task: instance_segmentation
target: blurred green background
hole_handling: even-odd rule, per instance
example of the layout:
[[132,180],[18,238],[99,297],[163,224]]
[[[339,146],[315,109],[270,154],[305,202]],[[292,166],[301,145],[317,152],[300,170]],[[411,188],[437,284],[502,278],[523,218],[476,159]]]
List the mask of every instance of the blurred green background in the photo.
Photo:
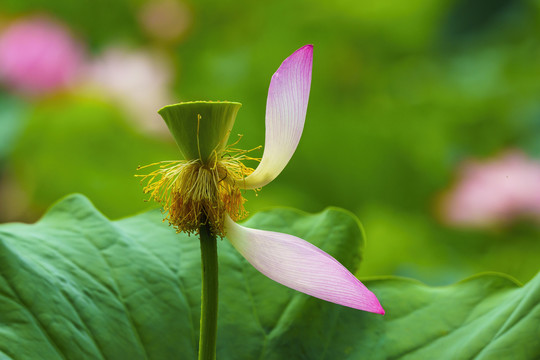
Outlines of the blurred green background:
[[[237,1],[109,0],[79,1],[3,0],[0,6],[0,33],[19,20],[38,15],[62,23],[84,50],[81,75],[63,90],[30,96],[4,84],[0,94],[0,221],[35,221],[56,199],[73,192],[85,193],[109,218],[123,217],[150,208],[134,175],[138,165],[177,158],[180,154],[155,111],[167,103],[194,100],[229,100],[243,103],[233,131],[245,135],[239,145],[245,149],[264,144],[264,115],[269,79],[282,61],[300,46],[311,42],[315,46],[312,87],[304,134],[295,155],[283,173],[256,196],[248,193],[246,207],[252,213],[272,206],[288,206],[315,213],[329,206],[343,207],[357,214],[367,233],[367,244],[360,276],[392,274],[414,277],[430,284],[447,284],[481,271],[502,271],[525,283],[540,269],[540,245],[538,220],[519,218],[486,226],[458,226],[445,221],[440,197],[457,183],[460,164],[469,159],[490,159],[509,149],[519,149],[534,161],[540,153],[540,2],[533,0],[458,0],[362,1],[278,0],[270,2]],[[117,50],[120,67],[93,71]]]

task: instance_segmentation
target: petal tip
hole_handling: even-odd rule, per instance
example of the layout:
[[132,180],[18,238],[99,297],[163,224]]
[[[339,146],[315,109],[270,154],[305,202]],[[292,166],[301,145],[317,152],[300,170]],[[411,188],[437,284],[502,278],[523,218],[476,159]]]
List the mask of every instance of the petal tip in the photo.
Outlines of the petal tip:
[[366,304],[362,304],[361,306],[348,306],[359,310],[360,310],[376,314],[385,315],[385,311],[381,305],[377,302],[376,303],[370,304],[366,306]]
[[298,52],[300,51],[313,52],[314,45],[312,44],[307,44],[303,46],[296,51]]
[[363,299],[357,303],[352,305],[345,305],[352,307],[356,309],[365,311],[377,314],[384,315],[385,311],[374,293],[368,290],[362,284],[363,290]]
[[296,63],[304,63],[310,67],[313,59],[313,44],[308,44],[298,49],[283,61],[280,67],[277,72],[287,64]]
[[313,47],[315,47],[311,44],[307,44],[298,49],[292,54],[288,57],[291,58],[298,56],[302,56],[305,58],[312,59],[313,53]]
[[369,311],[376,314],[385,315],[385,311],[382,306],[378,300],[374,294],[374,300],[370,307]]

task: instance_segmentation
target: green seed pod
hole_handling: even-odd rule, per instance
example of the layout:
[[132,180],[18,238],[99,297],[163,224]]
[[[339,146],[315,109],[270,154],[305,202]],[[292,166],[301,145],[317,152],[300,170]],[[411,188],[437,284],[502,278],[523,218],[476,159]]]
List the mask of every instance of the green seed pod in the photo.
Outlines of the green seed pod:
[[234,123],[237,113],[242,104],[235,102],[221,102],[197,101],[195,102],[188,102],[170,105],[164,107],[158,111],[166,123],[176,142],[186,160],[193,160],[200,159],[203,164],[207,164],[224,150]]

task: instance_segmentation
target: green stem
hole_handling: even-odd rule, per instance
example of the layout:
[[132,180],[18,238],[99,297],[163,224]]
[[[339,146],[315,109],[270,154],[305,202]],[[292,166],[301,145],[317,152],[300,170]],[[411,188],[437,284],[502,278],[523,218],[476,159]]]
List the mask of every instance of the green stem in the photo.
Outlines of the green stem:
[[218,304],[218,273],[217,250],[217,244],[216,237],[212,235],[208,225],[200,227],[201,258],[202,270],[201,307],[200,335],[199,342],[199,360],[214,360],[216,356],[217,320]]

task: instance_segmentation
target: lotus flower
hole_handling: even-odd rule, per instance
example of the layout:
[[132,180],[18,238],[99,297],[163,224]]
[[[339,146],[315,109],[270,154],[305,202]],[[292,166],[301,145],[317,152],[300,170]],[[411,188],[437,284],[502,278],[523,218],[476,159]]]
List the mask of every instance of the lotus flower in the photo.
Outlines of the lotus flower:
[[164,124],[154,121],[158,117],[154,109],[169,103],[172,97],[171,85],[174,74],[172,67],[167,58],[158,53],[145,50],[131,50],[122,46],[110,46],[102,53],[91,61],[86,68],[86,77],[89,83],[97,87],[99,91],[107,95],[128,113],[130,119],[137,123],[146,131],[158,133],[167,131]]
[[82,45],[73,38],[69,30],[63,25],[58,22],[45,17],[30,17],[15,21],[0,34],[0,80],[16,91],[28,95],[37,95],[46,94],[65,87],[75,79],[83,64],[83,54]]
[[176,42],[182,39],[193,22],[191,9],[183,1],[175,0],[154,0],[143,5],[140,9],[138,19],[143,30],[149,35],[158,40],[169,42]]
[[[145,189],[156,200],[161,202],[169,215],[168,220],[180,231],[196,231],[201,224],[210,221],[214,233],[225,236],[240,253],[260,272],[271,279],[291,288],[321,299],[352,308],[383,314],[384,311],[375,295],[371,292],[337,260],[308,242],[292,235],[243,227],[234,221],[244,215],[239,189],[258,189],[268,184],[281,173],[297,148],[304,126],[310,89],[312,68],[313,45],[306,45],[295,52],[284,61],[272,77],[267,101],[266,116],[266,135],[264,151],[259,166],[253,171],[240,163],[247,158],[244,151],[234,156],[227,155],[233,150],[224,146],[240,103],[210,103],[212,110],[207,110],[209,103],[196,102],[169,106],[160,111],[186,158],[191,160],[162,165],[159,170],[144,176],[150,182]],[[221,120],[228,125],[221,132],[209,129],[203,119],[212,117],[232,120]],[[184,119],[191,113],[196,113],[197,120],[188,128]],[[206,186],[197,185],[205,178],[211,179]],[[193,142],[196,137],[196,145],[188,145]]]
[[528,157],[521,150],[509,150],[494,158],[487,161],[469,160],[460,167],[457,181],[454,187],[447,192],[443,199],[442,206],[442,214],[446,222],[455,226],[479,228],[509,223],[516,219],[524,218],[536,220],[540,219],[540,163]]

